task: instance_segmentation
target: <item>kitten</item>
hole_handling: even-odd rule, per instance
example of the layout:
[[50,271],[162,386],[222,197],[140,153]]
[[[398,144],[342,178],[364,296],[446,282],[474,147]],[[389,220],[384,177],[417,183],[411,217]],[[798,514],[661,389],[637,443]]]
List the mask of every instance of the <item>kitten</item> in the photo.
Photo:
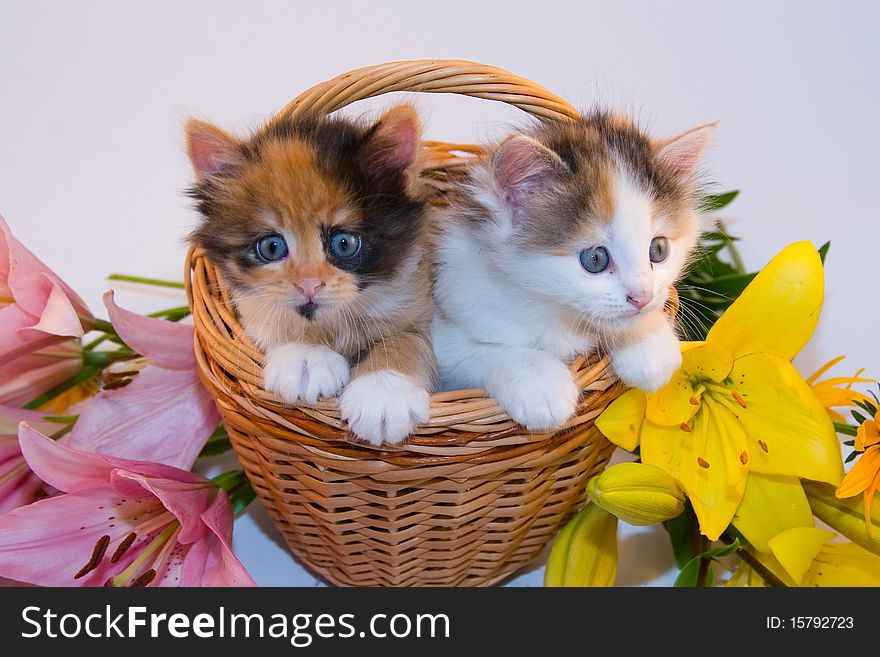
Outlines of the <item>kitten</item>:
[[665,142],[649,139],[624,117],[597,112],[582,119],[545,123],[528,134],[512,134],[473,168],[443,220],[437,248],[433,338],[444,388],[484,387],[514,420],[531,430],[557,429],[573,415],[580,392],[566,363],[598,347],[609,353],[616,373],[627,384],[652,392],[666,383],[681,363],[679,342],[663,310],[669,288],[681,274],[700,232],[695,167],[714,130],[714,124],[702,125]]
[[429,390],[435,387],[436,366],[429,338],[431,312],[430,273],[426,264],[426,204],[415,191],[420,129],[414,107],[399,104],[368,128],[341,118],[312,117],[272,123],[244,142],[208,123],[192,119],[187,126],[188,150],[199,182],[190,190],[204,219],[190,237],[221,270],[229,287],[245,331],[265,353],[264,386],[288,402],[309,404],[339,395],[340,413],[356,436],[373,444],[399,443],[430,416]]

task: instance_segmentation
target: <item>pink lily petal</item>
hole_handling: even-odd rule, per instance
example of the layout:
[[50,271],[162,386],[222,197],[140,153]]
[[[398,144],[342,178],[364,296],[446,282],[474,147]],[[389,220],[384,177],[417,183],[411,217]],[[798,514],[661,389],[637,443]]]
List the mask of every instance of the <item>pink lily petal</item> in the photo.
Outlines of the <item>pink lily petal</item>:
[[201,518],[210,531],[210,536],[193,546],[189,558],[185,564],[181,580],[181,586],[217,586],[228,587],[257,586],[253,579],[230,549],[233,519],[228,499],[225,495],[218,495],[210,507],[202,513]]
[[130,496],[143,495],[145,491],[155,496],[165,508],[176,516],[182,525],[178,539],[181,543],[188,544],[197,541],[205,531],[200,519],[200,513],[216,495],[217,489],[202,477],[195,474],[190,482],[163,478],[143,476],[132,472],[117,470],[112,473],[111,479],[115,489],[121,494]]
[[114,565],[106,556],[101,566],[79,579],[73,578],[91,556],[98,540],[104,535],[125,536],[134,525],[124,518],[138,518],[149,513],[151,504],[140,500],[127,500],[123,502],[106,489],[83,491],[76,495],[64,495],[39,501],[12,511],[0,517],[0,576],[43,586],[102,586],[109,576],[123,569],[135,556],[131,553]]
[[52,282],[50,292],[43,309],[38,322],[32,326],[22,328],[19,333],[29,336],[36,332],[60,336],[75,337],[81,337],[85,332],[80,318],[75,307],[57,282]]
[[[0,484],[0,516],[20,507],[31,504],[36,498],[42,488],[42,483],[30,470],[22,458],[21,463],[25,465],[24,469],[15,476]],[[0,469],[5,470],[1,465]]]
[[50,439],[23,423],[19,430],[19,441],[23,455],[31,469],[43,481],[63,492],[74,493],[84,490],[109,486],[111,472],[115,469],[132,470],[145,475],[175,479],[189,482],[200,480],[198,475],[161,464],[131,460],[94,453],[83,452],[57,441]]
[[16,449],[18,448],[18,442],[17,435],[20,422],[26,422],[32,427],[43,433],[50,434],[60,429],[64,426],[44,419],[45,413],[39,411],[31,410],[5,405],[0,405],[0,435],[5,435],[10,437],[14,442]]
[[54,272],[18,241],[12,234],[5,220],[0,215],[0,248],[5,252],[4,267],[8,289],[12,292],[16,304],[22,307],[26,312],[35,317],[41,316],[54,285],[58,285],[63,293],[82,317],[91,317],[86,305]]
[[169,370],[150,365],[143,369],[130,384],[120,389],[106,390],[81,405],[79,418],[68,438],[68,444],[74,448],[138,460],[152,461],[187,470],[191,468],[203,446],[221,421],[213,400],[201,384],[195,370]]
[[29,335],[21,330],[36,323],[37,318],[28,314],[18,305],[14,304],[0,308],[0,366],[5,365],[15,359],[30,353],[50,346],[67,338],[39,332],[33,332]]
[[110,320],[119,337],[138,353],[151,359],[155,364],[167,369],[191,369],[195,367],[195,357],[193,348],[194,330],[192,326],[160,319],[145,317],[119,307],[114,300],[114,292],[110,290],[104,294],[103,301],[109,313]]
[[[55,346],[24,355],[0,367],[0,404],[22,405],[78,373],[82,367],[82,348],[73,341],[66,341]],[[14,433],[17,429],[8,433]]]

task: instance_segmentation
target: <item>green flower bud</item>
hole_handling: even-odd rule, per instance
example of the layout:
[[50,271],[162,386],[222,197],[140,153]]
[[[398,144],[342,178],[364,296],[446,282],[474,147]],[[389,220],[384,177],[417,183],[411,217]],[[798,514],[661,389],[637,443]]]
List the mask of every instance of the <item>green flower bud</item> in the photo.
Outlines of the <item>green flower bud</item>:
[[814,515],[833,529],[870,552],[880,555],[880,498],[874,497],[870,508],[866,513],[863,495],[841,499],[835,497],[835,487],[826,483],[803,480],[803,487]]
[[625,462],[608,467],[603,473],[590,480],[587,487],[588,496],[595,504],[629,524],[639,526],[656,524],[679,516],[684,508],[685,495],[673,477],[659,467],[645,463]]
[[613,587],[617,572],[617,518],[593,504],[587,504],[562,530],[554,543],[546,564],[544,584],[549,587]]

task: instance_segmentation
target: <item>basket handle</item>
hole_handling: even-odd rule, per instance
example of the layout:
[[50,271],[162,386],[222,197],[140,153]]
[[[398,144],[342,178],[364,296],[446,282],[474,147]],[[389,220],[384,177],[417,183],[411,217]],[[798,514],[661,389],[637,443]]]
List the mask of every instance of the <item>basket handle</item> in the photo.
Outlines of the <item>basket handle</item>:
[[296,118],[306,112],[315,111],[330,113],[356,101],[398,91],[458,94],[508,103],[542,119],[578,118],[581,113],[566,101],[531,81],[502,69],[473,62],[457,60],[415,60],[392,62],[353,70],[314,86],[302,93],[280,110],[269,122],[271,124],[279,120]]

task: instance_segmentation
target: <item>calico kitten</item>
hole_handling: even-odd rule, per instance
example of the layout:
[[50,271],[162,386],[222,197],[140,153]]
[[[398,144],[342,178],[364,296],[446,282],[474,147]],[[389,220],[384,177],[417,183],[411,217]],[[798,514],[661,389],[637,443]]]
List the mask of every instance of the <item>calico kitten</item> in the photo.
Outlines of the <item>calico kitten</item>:
[[433,340],[445,388],[485,387],[514,420],[531,430],[558,428],[573,415],[580,392],[566,363],[598,346],[609,354],[616,372],[625,383],[652,392],[667,382],[681,362],[678,338],[663,311],[669,288],[681,274],[699,235],[696,165],[714,130],[714,124],[700,126],[669,140],[652,140],[622,116],[596,112],[582,119],[545,123],[528,134],[512,134],[473,169],[444,218],[437,248]]
[[425,202],[414,192],[420,129],[414,107],[400,104],[368,127],[339,118],[311,117],[271,124],[243,142],[210,124],[192,119],[187,126],[188,150],[199,182],[190,190],[204,219],[190,237],[221,268],[246,332],[265,353],[264,386],[290,403],[314,404],[319,399],[338,396],[342,416],[357,436],[373,444],[400,442],[430,416],[429,392],[435,386],[436,366],[429,339],[431,309],[430,274],[423,261],[426,256]]

